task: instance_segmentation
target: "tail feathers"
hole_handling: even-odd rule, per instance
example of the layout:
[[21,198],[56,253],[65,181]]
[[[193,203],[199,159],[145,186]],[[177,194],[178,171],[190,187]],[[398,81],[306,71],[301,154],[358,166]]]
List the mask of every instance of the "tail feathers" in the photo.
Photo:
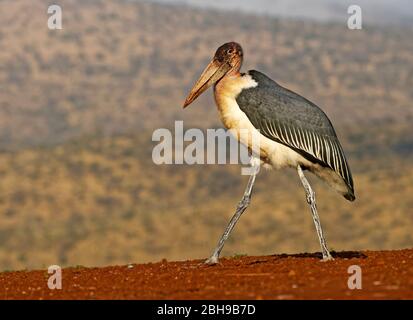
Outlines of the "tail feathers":
[[343,195],[345,199],[346,199],[352,202],[353,201],[356,199],[353,191],[351,190],[350,190],[345,194]]
[[310,172],[311,171],[339,193],[343,195],[345,199],[349,201],[353,201],[356,199],[353,186],[348,184],[342,177],[342,176],[335,171],[328,167],[316,166],[310,168]]

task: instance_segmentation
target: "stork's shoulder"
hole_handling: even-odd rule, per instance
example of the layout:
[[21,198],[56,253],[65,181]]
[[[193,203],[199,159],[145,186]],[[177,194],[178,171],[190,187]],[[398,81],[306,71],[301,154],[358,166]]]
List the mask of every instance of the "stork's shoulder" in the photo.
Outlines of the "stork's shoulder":
[[265,114],[266,118],[276,118],[280,120],[299,122],[303,125],[316,127],[325,129],[334,135],[331,123],[325,113],[317,105],[298,94],[282,86],[261,72],[254,70],[250,70],[244,77],[248,77],[258,85],[251,88],[246,88],[240,92],[236,98],[237,102],[242,110],[247,114],[251,115],[257,112],[261,114]]
[[241,108],[253,108],[257,106],[261,106],[263,102],[269,99],[275,99],[278,95],[277,93],[279,85],[273,80],[271,78],[260,72],[255,70],[249,70],[248,72],[241,75],[241,79],[246,79],[249,83],[253,83],[254,85],[244,87],[239,92],[236,99]]
[[243,93],[246,95],[257,95],[259,92],[260,99],[264,99],[277,100],[281,104],[287,104],[291,107],[303,107],[316,109],[322,111],[319,107],[312,102],[297,93],[286,88],[282,86],[272,79],[263,73],[256,70],[249,70],[246,75],[248,77],[257,84],[254,88],[250,88],[256,90],[245,90]]
[[275,81],[263,73],[259,71],[255,70],[250,70],[245,74],[251,77],[258,85],[258,86],[263,87],[279,86]]

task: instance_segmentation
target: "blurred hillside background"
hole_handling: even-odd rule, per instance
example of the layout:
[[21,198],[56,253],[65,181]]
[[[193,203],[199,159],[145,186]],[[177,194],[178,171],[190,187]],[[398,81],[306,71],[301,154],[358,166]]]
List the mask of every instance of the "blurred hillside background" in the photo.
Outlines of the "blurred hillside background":
[[[221,234],[243,192],[248,177],[240,176],[240,166],[198,166],[157,166],[152,163],[152,132],[159,127],[172,128],[175,120],[184,120],[185,128],[221,128],[211,90],[185,111],[181,107],[188,91],[219,45],[228,41],[237,41],[245,48],[244,70],[258,69],[285,86],[305,96],[323,108],[332,121],[345,150],[354,175],[357,200],[351,204],[310,176],[317,192],[319,211],[332,250],[413,248],[413,45],[412,6],[410,1],[359,1],[363,10],[363,30],[347,30],[347,7],[336,1],[293,1],[285,8],[286,1],[260,1],[252,8],[247,1],[208,2],[192,1],[63,0],[54,2],[63,8],[63,30],[48,30],[47,0],[2,0],[0,7],[0,270],[43,268],[52,264],[94,266],[173,259],[207,258]],[[295,172],[263,172],[258,178],[252,204],[237,226],[224,250],[223,255],[289,253],[320,250],[304,193]]]

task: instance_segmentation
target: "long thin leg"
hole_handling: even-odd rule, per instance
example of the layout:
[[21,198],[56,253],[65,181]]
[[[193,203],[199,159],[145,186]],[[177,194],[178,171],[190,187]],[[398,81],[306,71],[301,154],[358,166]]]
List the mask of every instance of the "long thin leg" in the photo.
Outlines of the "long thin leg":
[[315,193],[312,189],[301,168],[299,164],[297,167],[298,174],[300,178],[306,193],[307,202],[310,206],[311,211],[313,219],[316,229],[320,244],[323,256],[323,260],[333,260],[333,259],[328,249],[326,241],[324,237],[322,227],[320,221],[320,219],[318,215],[316,206]]
[[251,195],[256,177],[258,171],[256,166],[253,162],[253,171],[250,177],[242,199],[239,203],[236,209],[235,213],[231,219],[219,241],[213,253],[210,258],[205,261],[206,264],[214,264],[218,263],[220,253],[223,247],[225,242],[228,238],[234,227],[237,222],[250,203],[251,199]]

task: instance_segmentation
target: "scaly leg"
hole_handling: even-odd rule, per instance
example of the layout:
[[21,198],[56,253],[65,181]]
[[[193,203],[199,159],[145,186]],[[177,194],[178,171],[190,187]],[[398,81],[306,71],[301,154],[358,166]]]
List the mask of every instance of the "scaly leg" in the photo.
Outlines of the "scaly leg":
[[333,260],[333,258],[330,253],[328,249],[326,241],[324,237],[322,227],[320,221],[320,219],[318,215],[316,206],[315,193],[312,189],[301,168],[299,164],[297,167],[298,174],[300,178],[306,193],[307,202],[310,206],[311,211],[313,219],[316,229],[320,244],[324,261]]
[[258,169],[259,163],[257,167],[256,161],[252,161],[252,168],[253,170],[251,174],[245,191],[242,199],[239,203],[236,210],[235,214],[234,214],[219,241],[213,253],[210,258],[205,261],[206,264],[214,264],[218,263],[220,253],[223,247],[225,242],[228,238],[235,225],[243,213],[247,208],[251,200],[251,196]]

